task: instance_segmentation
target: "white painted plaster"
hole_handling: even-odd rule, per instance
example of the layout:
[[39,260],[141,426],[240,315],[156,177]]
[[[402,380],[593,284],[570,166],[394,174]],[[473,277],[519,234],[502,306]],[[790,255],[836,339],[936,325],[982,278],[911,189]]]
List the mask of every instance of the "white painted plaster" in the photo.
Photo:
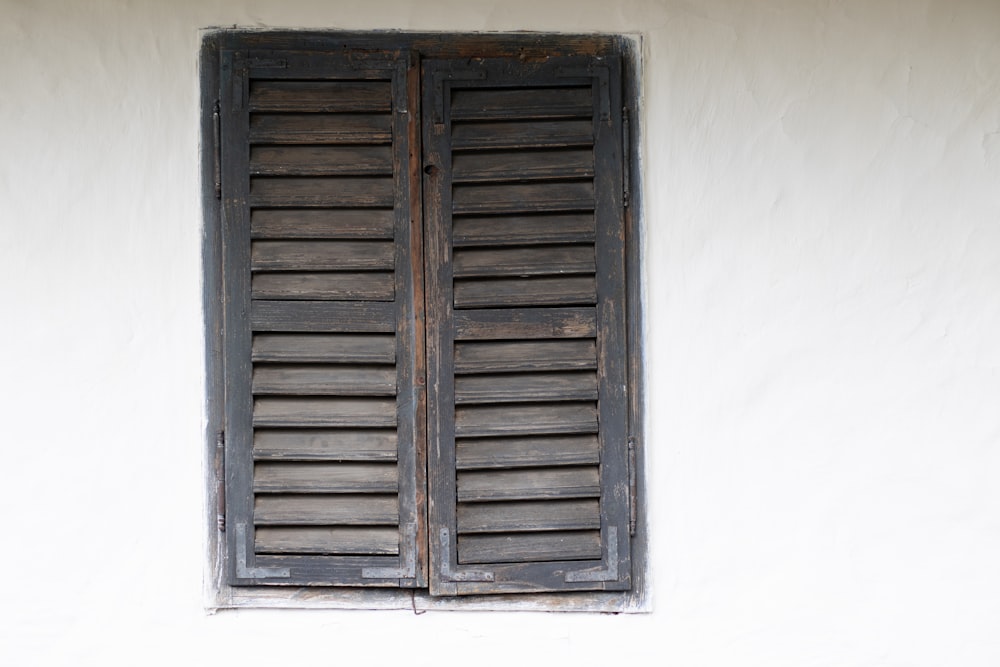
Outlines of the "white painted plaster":
[[[0,411],[3,602],[0,606],[0,663],[9,665],[262,664],[562,665],[788,666],[839,665],[996,667],[1000,660],[1000,97],[1000,3],[990,0],[708,0],[302,1],[0,0]],[[203,407],[197,55],[202,27],[231,26],[639,32],[643,34],[647,431],[654,612],[646,615],[288,611],[203,612]]]

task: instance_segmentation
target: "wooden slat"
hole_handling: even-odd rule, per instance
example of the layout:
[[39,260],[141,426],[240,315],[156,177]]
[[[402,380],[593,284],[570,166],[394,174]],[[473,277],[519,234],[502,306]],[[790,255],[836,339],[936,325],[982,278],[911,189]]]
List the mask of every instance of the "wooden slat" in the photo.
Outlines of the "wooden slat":
[[506,309],[462,310],[454,312],[455,340],[486,339],[498,340],[507,339],[572,338],[584,338],[596,336],[596,313],[594,308],[552,308],[536,309],[532,308]]
[[255,493],[396,493],[398,486],[396,465],[391,463],[335,463],[313,462],[259,462],[254,464],[253,489]]
[[506,152],[459,153],[454,156],[452,163],[452,182],[516,181],[567,178],[583,178],[592,177],[594,173],[594,157],[591,148],[579,149]]
[[261,495],[256,497],[254,503],[254,524],[261,525],[393,525],[399,522],[398,501],[394,495],[382,496],[335,494],[316,495]]
[[389,145],[366,146],[258,145],[251,148],[250,161],[250,174],[255,175],[289,176],[377,175],[392,175],[392,149]]
[[592,433],[573,436],[562,436],[499,438],[478,438],[460,439],[456,441],[456,468],[460,470],[495,468],[535,467],[595,464],[599,463],[599,446],[597,436]]
[[598,497],[600,493],[600,482],[597,466],[544,469],[474,471],[459,472],[457,476],[457,498],[459,502],[468,502],[531,499],[551,499],[581,497]]
[[395,304],[387,302],[350,302],[253,300],[251,306],[251,325],[255,331],[318,332],[340,332],[344,333],[381,332],[387,333],[395,331]]
[[365,554],[394,555],[398,553],[399,531],[394,528],[263,527],[256,529],[254,549],[256,553],[266,554],[299,553],[340,555],[345,554]]
[[457,404],[476,403],[499,403],[545,401],[597,400],[597,377],[595,371],[581,371],[577,372],[482,375],[466,375],[455,377],[455,400]]
[[371,82],[349,81],[338,82],[322,81],[256,81],[250,84],[249,107],[251,111],[308,112],[388,112],[391,108],[391,87],[389,82]]
[[253,271],[313,271],[392,270],[394,261],[394,245],[386,241],[330,240],[296,241],[274,240],[260,240],[252,242],[252,262],[251,267]]
[[583,117],[589,119],[592,115],[592,91],[590,87],[562,87],[556,88],[454,89],[451,98],[451,119],[456,120],[479,119],[543,118]]
[[481,406],[460,406],[455,409],[455,428],[457,437],[477,437],[527,434],[596,433],[598,427],[596,406],[592,403],[567,403],[561,404]]
[[252,351],[252,360],[257,361],[290,362],[367,363],[395,363],[395,337],[391,335],[371,334],[257,334],[253,336]]
[[388,209],[254,209],[251,213],[251,236],[256,239],[282,238],[317,239],[392,239],[394,234],[394,212]]
[[390,429],[255,429],[253,439],[253,456],[255,460],[315,460],[338,461],[395,461],[397,457],[397,432]]
[[593,214],[560,214],[513,216],[458,216],[453,219],[453,247],[504,245],[552,244],[563,243],[593,243],[595,236],[595,220]]
[[588,245],[547,246],[521,248],[462,249],[454,251],[453,266],[453,274],[456,278],[492,276],[514,276],[593,273],[595,269],[594,246]]
[[578,532],[529,533],[493,535],[467,535],[458,537],[458,561],[463,564],[521,562],[598,559],[602,556],[599,530]]
[[252,390],[254,394],[363,396],[375,396],[396,395],[396,370],[392,366],[340,365],[313,364],[309,365],[286,364],[255,365],[252,377]]
[[511,502],[466,503],[459,504],[457,512],[457,528],[460,533],[530,532],[539,531],[582,530],[600,529],[600,508],[598,499],[536,502],[529,501]]
[[572,181],[566,182],[515,184],[458,184],[453,187],[453,214],[473,214],[536,213],[555,211],[576,211],[591,210],[594,205],[594,191],[592,181]]
[[524,149],[581,146],[592,145],[594,138],[591,120],[565,120],[560,121],[484,122],[458,122],[453,125],[451,140],[453,150],[474,149]]
[[391,139],[391,114],[277,114],[255,113],[250,116],[250,144],[365,144],[388,143]]
[[566,370],[595,368],[597,359],[596,342],[592,339],[570,339],[566,340],[552,340],[505,342],[459,342],[454,345],[454,366],[456,373],[512,372],[534,370]]
[[454,285],[454,307],[459,308],[484,308],[534,306],[587,305],[596,303],[596,281],[593,275],[552,278],[457,280]]
[[252,276],[252,297],[256,299],[332,300],[375,301],[394,301],[394,277],[392,273],[352,273],[338,272],[316,273],[286,273],[258,273]]
[[251,178],[250,205],[257,207],[392,207],[394,200],[392,177],[376,176],[340,177],[287,177],[255,176]]
[[356,427],[394,427],[396,423],[396,399],[378,398],[294,398],[262,397],[253,401],[253,426]]

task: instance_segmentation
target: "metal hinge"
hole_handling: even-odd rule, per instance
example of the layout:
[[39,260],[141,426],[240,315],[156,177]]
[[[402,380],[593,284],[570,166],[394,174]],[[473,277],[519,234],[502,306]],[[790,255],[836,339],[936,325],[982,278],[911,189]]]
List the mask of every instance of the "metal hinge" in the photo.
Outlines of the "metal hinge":
[[594,582],[615,581],[619,580],[619,558],[618,535],[616,526],[608,526],[607,531],[608,540],[607,567],[602,570],[581,570],[566,572],[565,581],[569,583],[578,582]]
[[217,99],[214,104],[213,115],[213,133],[214,155],[213,173],[215,197],[221,200],[221,118],[220,103]]
[[622,112],[622,130],[623,134],[622,143],[623,167],[623,207],[628,208],[630,201],[630,167],[631,160],[630,153],[631,149],[630,130],[630,113],[628,107],[623,107]]
[[440,564],[441,578],[447,582],[491,582],[495,580],[494,572],[488,571],[468,569],[454,572],[451,568],[451,551],[450,534],[448,528],[441,528],[439,533],[441,550],[441,560]]
[[628,472],[629,494],[629,530],[630,536],[635,536],[637,525],[637,473],[636,466],[636,439],[633,435],[628,438]]
[[415,522],[404,525],[401,548],[403,565],[398,568],[386,568],[370,567],[362,569],[362,578],[395,579],[414,579],[416,575],[416,534],[417,530]]
[[226,528],[226,496],[225,473],[225,432],[220,430],[217,434],[214,465],[216,480],[217,512],[217,527],[220,532],[225,532]]
[[237,576],[242,579],[277,578],[290,578],[290,570],[286,568],[276,568],[248,567],[249,550],[248,545],[249,538],[246,523],[236,523],[236,542],[237,552],[236,564]]

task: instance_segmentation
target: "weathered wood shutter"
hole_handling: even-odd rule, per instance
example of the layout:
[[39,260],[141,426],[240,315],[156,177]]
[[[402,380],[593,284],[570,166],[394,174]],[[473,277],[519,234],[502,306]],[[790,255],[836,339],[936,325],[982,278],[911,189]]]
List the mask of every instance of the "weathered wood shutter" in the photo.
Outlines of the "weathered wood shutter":
[[622,139],[620,65],[615,57],[554,57],[537,61],[513,59],[429,60],[423,65],[423,121],[428,308],[429,462],[431,593],[444,594],[627,589],[630,583]]
[[423,511],[424,374],[419,193],[410,146],[417,146],[416,71],[405,57],[376,54],[347,56],[293,52],[223,51],[220,97],[225,296],[227,529],[231,584],[322,584],[414,587],[425,585]]

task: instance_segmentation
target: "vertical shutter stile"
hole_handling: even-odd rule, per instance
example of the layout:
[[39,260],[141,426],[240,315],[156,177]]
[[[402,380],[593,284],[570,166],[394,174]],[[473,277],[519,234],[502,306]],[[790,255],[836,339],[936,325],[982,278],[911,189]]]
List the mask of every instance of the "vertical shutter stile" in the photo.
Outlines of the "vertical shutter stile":
[[433,595],[582,590],[623,590],[630,586],[624,248],[619,61],[615,58],[556,57],[537,62],[490,58],[463,63],[459,70],[449,61],[425,61],[423,109],[424,140],[428,316],[430,586]]
[[423,335],[416,310],[422,307],[419,236],[414,237],[411,145],[415,144],[416,104],[412,83],[416,74],[406,59],[375,53],[360,57],[284,52],[228,52],[223,52],[221,110],[225,301],[227,516],[231,584],[424,586],[424,555],[417,542],[425,531],[417,496],[422,495],[424,394],[416,379],[423,377]]

